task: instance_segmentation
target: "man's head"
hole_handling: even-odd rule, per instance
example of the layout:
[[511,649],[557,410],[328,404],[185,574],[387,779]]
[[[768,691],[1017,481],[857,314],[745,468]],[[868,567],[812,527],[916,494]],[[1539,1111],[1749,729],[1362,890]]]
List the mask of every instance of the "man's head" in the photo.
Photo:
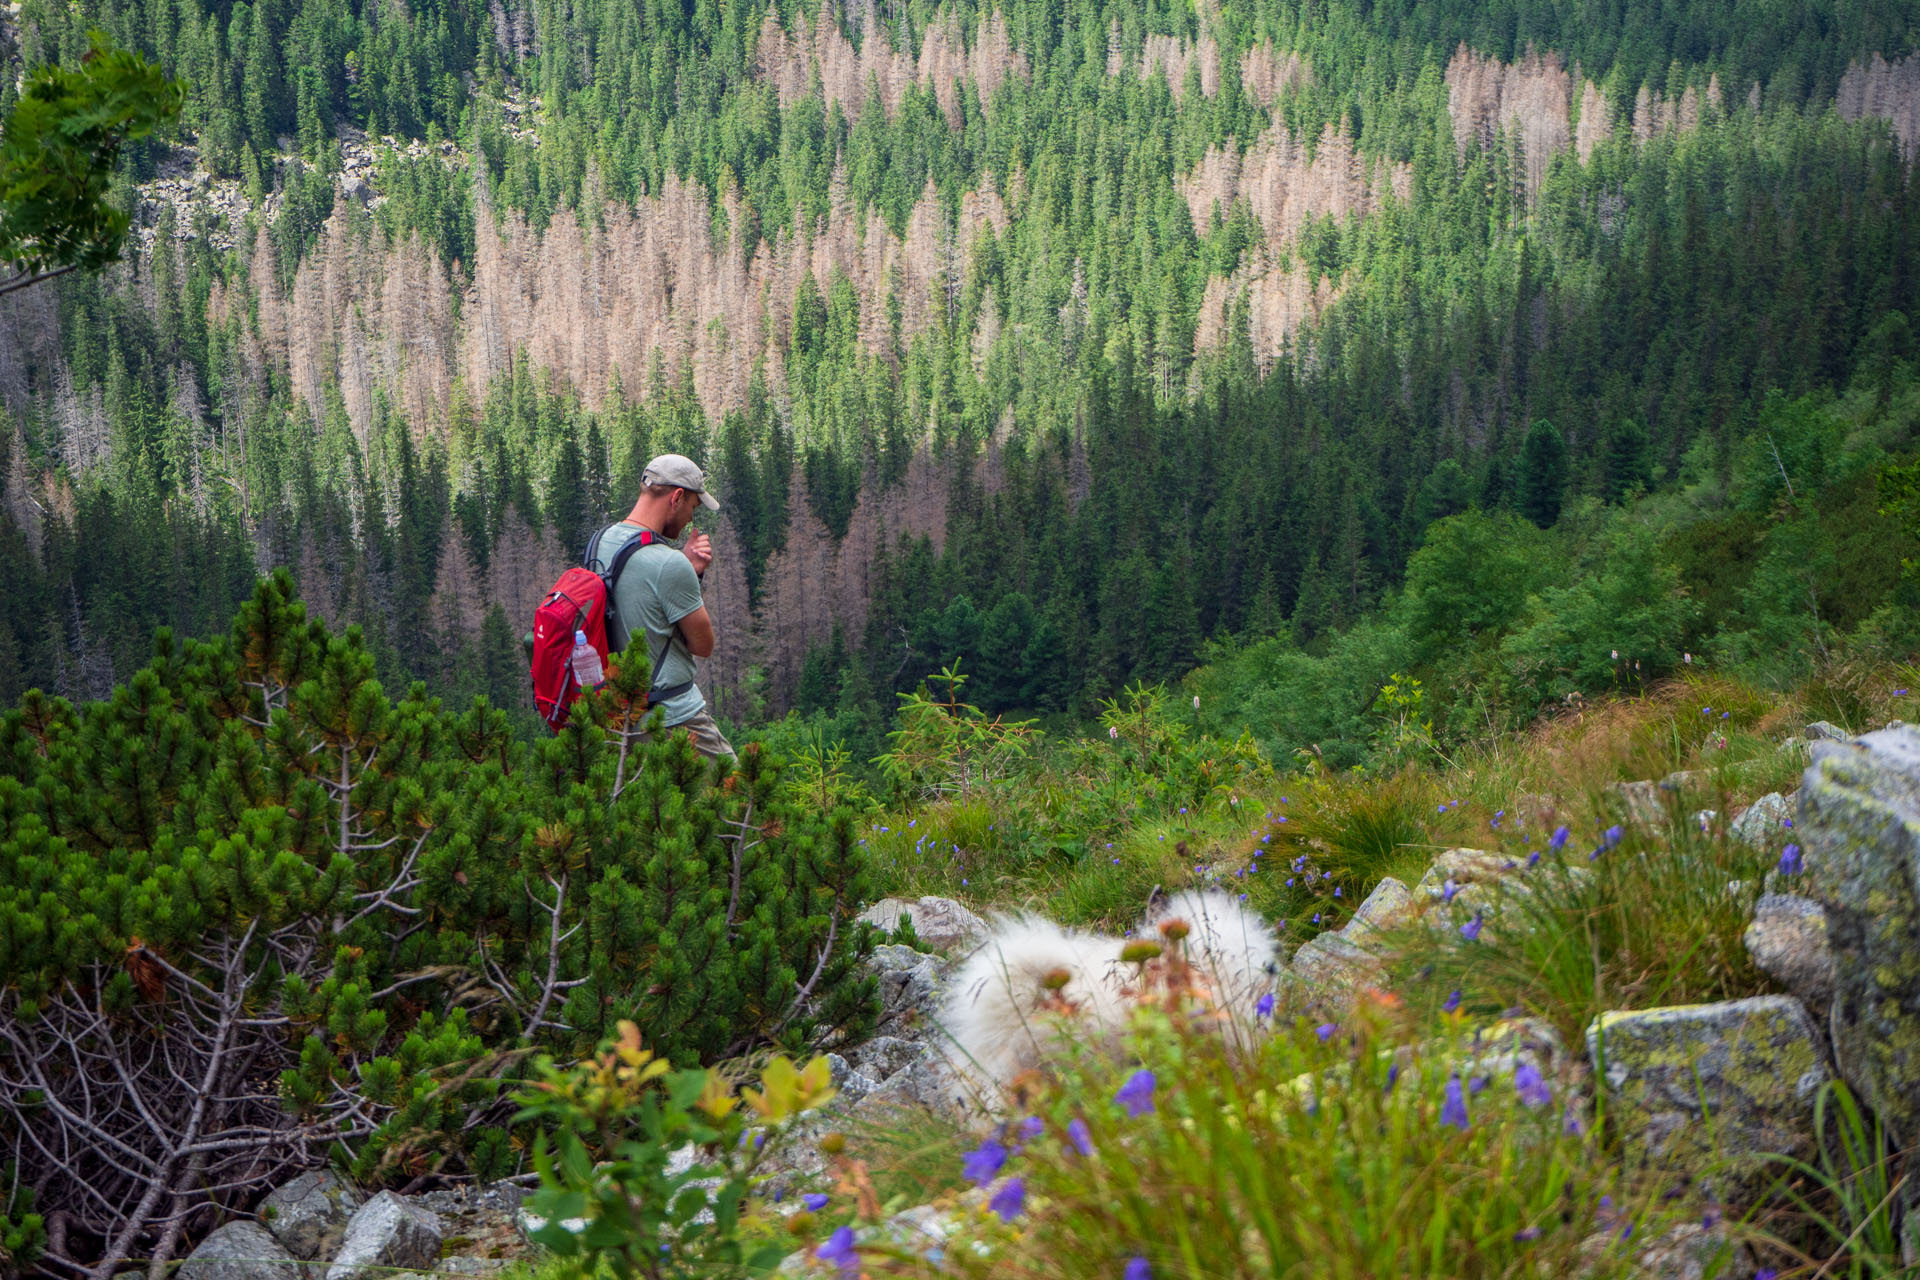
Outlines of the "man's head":
[[700,468],[687,457],[677,454],[662,454],[648,463],[642,475],[642,491],[635,511],[644,510],[647,524],[669,538],[679,537],[699,508],[718,510],[720,504],[706,488],[705,477]]

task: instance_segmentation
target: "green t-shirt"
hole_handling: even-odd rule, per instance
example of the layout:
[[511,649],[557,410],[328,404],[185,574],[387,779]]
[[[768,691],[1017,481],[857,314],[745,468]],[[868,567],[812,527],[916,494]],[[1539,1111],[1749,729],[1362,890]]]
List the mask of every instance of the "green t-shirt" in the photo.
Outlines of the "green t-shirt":
[[[618,622],[607,637],[613,652],[619,653],[628,646],[631,627],[645,625],[648,656],[656,662],[652,683],[656,687],[676,685],[696,679],[696,663],[675,624],[703,605],[700,580],[685,555],[669,543],[657,542],[636,550],[623,567],[614,591]],[[697,685],[663,703],[665,724],[671,727],[702,712],[706,701]],[[610,565],[619,549],[641,532],[638,526],[619,522],[603,531],[597,552],[600,563]]]

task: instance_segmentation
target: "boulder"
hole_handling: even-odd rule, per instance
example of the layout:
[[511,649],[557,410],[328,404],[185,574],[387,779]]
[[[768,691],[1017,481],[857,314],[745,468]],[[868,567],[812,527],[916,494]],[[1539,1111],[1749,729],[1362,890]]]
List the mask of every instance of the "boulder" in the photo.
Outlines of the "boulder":
[[1787,828],[1784,824],[1791,818],[1791,810],[1787,797],[1776,791],[1763,796],[1734,818],[1729,829],[1729,834],[1734,841],[1758,848],[1770,848],[1782,842]]
[[854,1070],[876,1081],[886,1081],[902,1071],[926,1061],[931,1054],[925,1041],[889,1036],[879,1036],[865,1042],[851,1051],[851,1062]]
[[274,1237],[296,1258],[313,1261],[325,1256],[339,1243],[348,1221],[363,1201],[359,1193],[330,1170],[317,1170],[302,1174],[269,1194],[260,1204],[259,1217]]
[[1803,738],[1810,743],[1824,741],[1844,743],[1853,741],[1852,735],[1845,730],[1825,721],[1816,721],[1806,726],[1803,731]]
[[1665,818],[1665,808],[1658,783],[1649,779],[1610,784],[1606,790],[1616,801],[1621,814],[1628,822],[1644,826],[1655,826]]
[[390,1191],[382,1191],[363,1204],[350,1219],[340,1248],[326,1272],[325,1280],[377,1280],[392,1268],[429,1270],[438,1262],[444,1231],[439,1217],[423,1207]]
[[1340,932],[1350,941],[1361,941],[1371,934],[1400,927],[1410,922],[1415,917],[1416,907],[1414,897],[1404,883],[1393,877],[1386,877],[1379,882]]
[[941,1115],[959,1115],[982,1104],[980,1098],[968,1096],[978,1088],[970,1089],[945,1061],[934,1055],[930,1055],[894,1073],[851,1108],[854,1115],[873,1115],[886,1110],[904,1108],[926,1110]]
[[234,1221],[221,1226],[208,1235],[178,1269],[178,1280],[309,1280],[307,1268],[262,1226],[251,1221]]
[[824,1055],[828,1064],[831,1084],[840,1100],[856,1102],[876,1089],[880,1082],[859,1071],[839,1053],[829,1053]]
[[941,980],[946,967],[939,958],[906,946],[887,944],[876,947],[866,963],[877,976],[883,1010],[877,1028],[882,1034],[896,1035],[924,1024],[938,1004],[941,992]]
[[1830,1020],[1835,1059],[1841,1075],[1886,1124],[1897,1146],[1908,1149],[1920,1141],[1920,731],[1904,727],[1871,732],[1851,742],[1816,741],[1801,796],[1798,830],[1804,849],[1806,893],[1822,906],[1833,960],[1833,999]]
[[1818,1030],[1802,1004],[1788,996],[1763,996],[1721,1003],[1604,1013],[1587,1029],[1587,1050],[1596,1076],[1613,1097],[1608,1113],[1630,1159],[1674,1176],[1699,1178],[1718,1199],[1737,1201],[1758,1195],[1778,1170],[1768,1153],[1807,1159],[1814,1155],[1814,1110],[1818,1093],[1830,1078]]
[[1376,985],[1384,979],[1384,971],[1380,960],[1346,937],[1332,932],[1318,935],[1304,944],[1294,953],[1289,970],[1285,971],[1284,984],[1293,987],[1286,1004],[1323,1009],[1337,1009],[1350,1003],[1353,995],[1361,988]]
[[902,916],[911,919],[915,935],[923,945],[941,951],[968,951],[985,939],[989,928],[981,918],[959,902],[941,897],[924,897],[917,900],[885,898],[866,909],[859,918],[890,934],[896,929]]
[[1759,899],[1743,939],[1748,952],[1756,965],[1820,1015],[1830,1007],[1834,987],[1834,962],[1829,943],[1825,913],[1819,904],[1796,894],[1767,894]]
[[1477,884],[1492,884],[1521,868],[1522,864],[1509,854],[1462,847],[1447,850],[1436,858],[1412,892],[1411,899],[1421,904],[1441,901],[1445,895],[1445,882],[1451,879],[1458,889]]
[[950,898],[883,898],[859,914],[860,918],[889,934],[900,928],[900,917],[914,920],[914,936],[938,952],[969,952],[987,938],[987,922]]

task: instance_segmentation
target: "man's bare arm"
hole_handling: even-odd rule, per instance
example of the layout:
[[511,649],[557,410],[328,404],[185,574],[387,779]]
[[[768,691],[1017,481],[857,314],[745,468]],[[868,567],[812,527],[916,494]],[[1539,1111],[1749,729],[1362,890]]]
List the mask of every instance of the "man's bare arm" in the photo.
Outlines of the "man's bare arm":
[[715,644],[714,628],[706,607],[703,605],[684,617],[676,624],[689,652],[699,658],[711,657]]

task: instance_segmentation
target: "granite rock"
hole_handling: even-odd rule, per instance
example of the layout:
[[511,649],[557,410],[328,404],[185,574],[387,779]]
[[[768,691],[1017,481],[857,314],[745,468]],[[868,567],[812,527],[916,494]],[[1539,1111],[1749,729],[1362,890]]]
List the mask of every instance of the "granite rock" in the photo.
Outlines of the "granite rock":
[[1379,882],[1340,932],[1350,941],[1361,941],[1370,935],[1403,926],[1415,917],[1416,905],[1413,895],[1404,883],[1394,877],[1385,877]]
[[940,958],[902,945],[886,944],[875,948],[867,963],[878,978],[883,1011],[877,1029],[883,1034],[897,1035],[927,1022],[931,1013],[938,1005],[941,993],[941,979],[946,967]]
[[331,1252],[339,1242],[351,1217],[363,1201],[359,1193],[330,1170],[318,1170],[304,1173],[270,1193],[260,1204],[259,1215],[269,1232],[297,1259],[316,1260]]
[[911,920],[915,935],[923,945],[941,951],[968,951],[985,939],[989,928],[981,918],[959,902],[943,897],[923,897],[916,900],[885,898],[867,908],[861,915],[861,919],[890,934],[895,930],[903,916]]
[[325,1272],[325,1280],[375,1280],[394,1268],[426,1270],[437,1264],[444,1234],[440,1217],[418,1204],[390,1191],[382,1191],[360,1206],[347,1225],[342,1245]]
[[1673,1176],[1699,1178],[1718,1199],[1736,1201],[1758,1194],[1778,1167],[1767,1160],[1769,1153],[1807,1159],[1814,1154],[1814,1109],[1820,1089],[1831,1079],[1818,1030],[1801,1002],[1786,996],[1762,996],[1728,1002],[1604,1013],[1587,1029],[1587,1051],[1597,1079],[1612,1097],[1608,1113],[1631,1160]]
[[1384,970],[1379,960],[1347,937],[1331,932],[1318,935],[1301,946],[1293,955],[1290,967],[1283,974],[1284,985],[1292,988],[1284,1002],[1289,1007],[1336,1009],[1351,1003],[1353,996],[1362,988],[1379,984],[1384,978]]
[[1802,790],[1798,830],[1804,850],[1806,893],[1822,906],[1833,960],[1833,999],[1830,1022],[1835,1060],[1842,1076],[1885,1123],[1898,1146],[1909,1147],[1920,1141],[1920,732],[1905,726],[1868,733],[1853,741],[1816,741]]
[[1734,819],[1729,828],[1729,835],[1735,841],[1757,848],[1772,848],[1784,842],[1788,828],[1782,824],[1792,817],[1790,803],[1786,795],[1776,792],[1761,797]]
[[1834,961],[1828,938],[1825,914],[1820,904],[1794,894],[1768,894],[1759,899],[1743,940],[1754,963],[1820,1015],[1830,1007],[1834,986]]
[[178,1280],[309,1280],[308,1269],[298,1260],[265,1228],[251,1221],[234,1221],[217,1228],[204,1239],[178,1269]]

